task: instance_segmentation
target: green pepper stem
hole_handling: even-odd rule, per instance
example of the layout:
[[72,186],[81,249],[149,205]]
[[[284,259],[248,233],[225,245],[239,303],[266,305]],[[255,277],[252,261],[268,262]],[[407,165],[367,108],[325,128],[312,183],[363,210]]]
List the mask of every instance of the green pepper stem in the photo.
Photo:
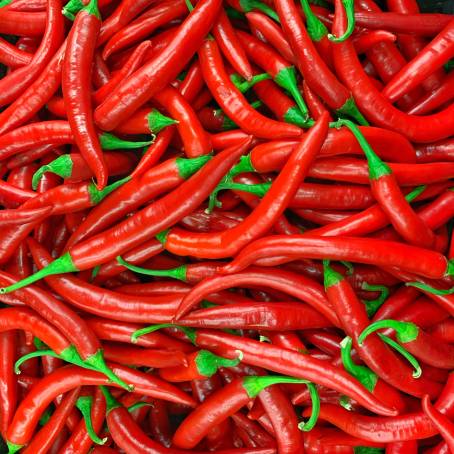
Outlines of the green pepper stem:
[[132,177],[128,176],[115,182],[105,187],[104,189],[100,190],[97,189],[95,184],[91,183],[88,188],[88,191],[90,195],[90,199],[93,206],[99,204],[102,200],[121,186],[130,181]]
[[406,202],[410,202],[414,200],[426,190],[427,186],[426,185],[423,185],[416,187],[414,190],[409,193],[405,195],[405,199],[408,201]]
[[123,406],[115,399],[106,386],[101,385],[100,388],[103,394],[106,401],[106,414],[111,413],[109,412],[115,409],[115,408],[119,408]]
[[154,270],[136,266],[126,261],[119,255],[116,259],[121,265],[132,271],[137,273],[151,276],[155,276],[168,277],[182,281],[187,283],[187,277],[186,279],[188,265],[183,265],[172,269],[162,270]]
[[303,431],[307,432],[313,429],[317,422],[320,412],[320,397],[316,387],[313,383],[309,382],[307,385],[310,394],[312,405],[312,410],[310,418],[306,422],[303,421],[298,424],[298,428]]
[[144,147],[149,145],[153,143],[153,140],[147,141],[136,141],[138,142],[124,140],[117,137],[110,133],[104,132],[99,136],[100,140],[101,147],[105,150],[130,149],[135,149]]
[[342,281],[344,280],[344,276],[343,276],[339,273],[329,266],[330,261],[325,259],[324,261],[323,259],[324,281],[324,285],[325,289],[327,289],[332,286],[337,285]]
[[77,399],[76,403],[76,407],[80,410],[84,419],[88,435],[93,442],[97,444],[101,445],[105,444],[108,438],[106,437],[102,439],[97,435],[93,427],[91,413],[93,402],[93,396],[82,396]]
[[397,351],[413,366],[414,370],[412,374],[413,378],[418,378],[422,375],[422,371],[421,367],[415,357],[412,355],[399,344],[392,339],[378,332],[379,337],[386,343]]
[[229,77],[239,91],[242,93],[244,93],[250,89],[256,84],[264,80],[270,80],[271,76],[266,73],[261,73],[253,76],[249,81],[245,80],[237,74],[233,74]]
[[178,121],[162,114],[157,109],[153,109],[148,115],[147,120],[148,118],[148,125],[151,132],[156,134],[168,126],[179,123]]
[[277,22],[280,23],[279,17],[275,11],[270,7],[266,4],[258,0],[240,0],[240,5],[244,13],[252,12],[254,10],[258,10],[264,13]]
[[116,375],[107,365],[104,358],[102,350],[98,350],[95,354],[85,359],[84,364],[85,364],[104,374],[111,382],[116,384],[129,392],[133,390],[133,386],[128,384],[123,380]]
[[20,445],[12,443],[8,441],[6,442],[8,450],[8,454],[14,454],[20,450],[25,445]]
[[358,126],[351,121],[346,119],[341,119],[329,125],[337,128],[344,126],[348,128],[352,133],[357,140],[367,159],[369,168],[369,175],[370,179],[378,179],[383,176],[392,174],[392,172],[389,166],[381,160],[378,156],[374,151],[360,130]]
[[305,102],[297,85],[297,81],[295,69],[292,65],[281,70],[274,78],[275,82],[280,86],[285,89],[289,91],[296,103],[304,117],[306,121],[309,116],[309,112]]
[[338,37],[332,34],[328,34],[328,39],[331,41],[336,43],[346,41],[350,37],[353,32],[355,27],[354,4],[354,0],[342,0],[342,4],[345,9],[347,17],[347,28],[342,36]]
[[404,285],[417,288],[425,292],[436,295],[441,296],[454,294],[454,287],[453,287],[449,289],[439,289],[429,286],[429,285],[417,282],[409,282]]
[[195,329],[172,324],[170,323],[166,323],[162,324],[152,325],[135,331],[131,336],[131,343],[137,343],[139,337],[156,331],[160,329],[167,328],[175,328],[181,330],[195,346],[196,344],[196,333]]
[[71,256],[69,252],[56,259],[47,266],[33,274],[11,285],[6,287],[0,288],[0,294],[4,294],[9,293],[29,285],[39,280],[51,275],[73,272],[79,271],[74,264]]
[[400,321],[389,319],[377,321],[369,325],[360,335],[357,342],[361,345],[367,336],[376,331],[382,329],[390,328],[396,331],[396,336],[399,342],[404,343],[411,342],[417,339],[419,332],[419,328],[413,323]]
[[382,305],[389,296],[389,290],[387,286],[381,285],[371,285],[364,281],[361,286],[362,289],[368,291],[380,291],[380,296],[374,300],[366,301],[365,302],[367,314],[369,318],[373,316],[376,312]]
[[341,116],[346,115],[355,120],[359,125],[366,126],[368,125],[368,122],[359,110],[353,98],[351,96],[340,108],[335,111]]
[[192,12],[194,8],[190,0],[185,0],[186,7],[188,8],[189,12]]
[[195,173],[201,168],[212,158],[212,154],[208,154],[210,155],[205,155],[194,158],[186,158],[178,157],[175,162],[177,167],[179,176],[185,180],[191,176]]
[[308,128],[312,127],[315,123],[315,121],[311,119],[307,119],[296,105],[288,109],[288,111],[284,114],[283,118],[285,122],[294,124],[302,128]]
[[378,376],[372,371],[368,367],[355,364],[351,358],[352,340],[351,338],[347,336],[342,340],[340,344],[341,348],[341,358],[345,369],[348,373],[354,377],[367,389],[372,393],[375,388],[376,384],[378,380]]
[[328,35],[328,30],[326,27],[314,13],[310,7],[308,0],[301,0],[301,4],[306,20],[307,31],[309,35],[313,41],[317,42],[321,41],[324,37]]
[[250,398],[254,398],[263,390],[267,387],[272,385],[279,384],[288,383],[307,384],[312,383],[308,381],[308,380],[285,376],[274,376],[271,375],[267,376],[249,376],[243,377],[243,386],[245,390]]
[[34,174],[32,178],[32,186],[33,190],[37,189],[39,182],[44,174],[44,173],[48,172],[53,173],[63,178],[69,178],[72,174],[73,166],[73,162],[70,154],[65,154],[60,156],[53,161],[46,165],[41,166]]
[[51,356],[57,358],[61,358],[61,356],[54,352],[54,351],[50,349],[48,350],[40,350],[34,351],[24,355],[17,360],[14,367],[15,374],[19,375],[21,373],[20,368],[22,364],[32,358],[40,357],[45,356]]
[[149,402],[137,402],[126,409],[131,413],[134,411],[147,406],[152,407],[154,406],[153,403]]
[[64,7],[62,10],[62,14],[70,20],[74,22],[75,16],[80,10],[84,8],[84,3],[80,0],[70,0]]
[[160,232],[155,236],[158,241],[163,245],[165,245],[167,237],[170,231],[170,229],[167,229]]
[[220,367],[234,367],[238,365],[241,361],[243,357],[242,352],[239,352],[239,357],[236,359],[230,359],[221,357],[209,351],[205,350],[200,350],[197,355],[195,361],[198,371],[202,376],[209,377],[213,376],[217,372]]

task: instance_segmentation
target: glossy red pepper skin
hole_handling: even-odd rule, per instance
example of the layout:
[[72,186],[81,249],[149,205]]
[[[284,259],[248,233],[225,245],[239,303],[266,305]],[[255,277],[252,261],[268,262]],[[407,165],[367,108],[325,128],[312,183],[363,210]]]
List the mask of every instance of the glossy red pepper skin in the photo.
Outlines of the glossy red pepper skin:
[[38,37],[43,35],[46,25],[46,12],[26,12],[10,11],[4,8],[0,12],[0,33],[5,34],[15,34],[21,36],[28,36]]
[[166,24],[187,14],[188,10],[183,0],[169,0],[164,2],[160,2],[137,18],[133,22],[122,27],[110,38],[103,48],[102,56],[105,61],[113,54],[131,46],[150,36],[158,28],[166,25]]
[[425,414],[429,417],[431,421],[437,428],[440,434],[441,434],[449,448],[450,452],[454,450],[454,424],[444,415],[437,410],[430,402],[430,398],[426,395],[422,401],[422,406]]
[[4,106],[10,103],[27,88],[28,88],[46,66],[63,41],[64,23],[61,13],[61,9],[62,5],[60,0],[49,0],[47,3],[47,17],[46,30],[39,47],[34,54],[32,59],[29,64],[17,69],[13,72],[2,78],[0,82],[0,105]]
[[178,30],[164,51],[158,54],[139,70],[134,73],[118,86],[115,90],[95,111],[95,122],[104,130],[112,130],[160,90],[173,80],[198,49],[206,34],[212,26],[221,5],[221,0],[205,0],[198,3],[194,10],[177,30]]
[[273,138],[297,137],[302,134],[302,130],[294,125],[287,124],[275,121],[264,116],[252,108],[244,97],[231,81],[224,67],[219,49],[215,41],[208,39],[204,41],[198,52],[199,57],[205,82],[213,96],[222,109],[229,117],[233,121],[247,133],[263,138]]
[[82,155],[95,175],[98,189],[102,189],[106,186],[108,177],[107,168],[97,134],[94,126],[90,91],[91,71],[97,39],[101,24],[96,4],[91,3],[78,14],[69,33],[62,73],[62,89],[67,109],[68,119],[74,139]]
[[7,429],[13,417],[16,407],[18,398],[16,378],[14,372],[14,363],[16,359],[16,335],[15,331],[8,331],[0,333],[0,352],[2,359],[0,367],[0,396],[2,401],[2,405],[0,408],[0,434],[5,438]]
[[[35,427],[48,404],[58,395],[79,386],[88,385],[100,385],[107,384],[107,379],[100,373],[75,366],[59,368],[53,373],[43,378],[33,389],[21,403],[16,412],[14,419],[7,432],[7,438],[9,442],[21,445],[26,444],[30,441]],[[196,405],[192,398],[177,388],[164,382],[157,377],[119,365],[110,364],[116,374],[135,386],[136,391],[145,395],[175,402],[181,402],[190,406]]]
[[417,86],[428,76],[454,56],[454,46],[452,43],[454,39],[454,19],[449,22],[431,42],[397,74],[393,78],[386,86],[383,90],[383,95],[392,102],[394,102],[409,91]]
[[196,339],[197,345],[229,358],[237,358],[236,350],[241,350],[243,354],[242,363],[249,365],[261,367],[281,374],[304,378],[316,383],[336,390],[353,398],[372,411],[381,414],[395,414],[395,410],[381,403],[374,397],[360,384],[343,370],[321,360],[269,344],[261,343],[251,339],[238,337],[217,331],[198,330]]
[[29,64],[33,56],[29,53],[21,50],[4,39],[0,39],[0,62],[6,66],[13,68],[23,66]]
[[172,118],[177,121],[176,127],[182,140],[186,156],[192,158],[208,154],[212,151],[210,135],[204,130],[195,112],[188,101],[175,89],[169,86],[160,91],[154,95],[154,99],[167,110]]
[[235,255],[239,250],[251,241],[267,232],[270,228],[283,213],[296,192],[297,186],[305,176],[309,167],[317,155],[326,136],[328,129],[328,119],[326,114],[316,124],[304,137],[292,154],[283,169],[257,207],[246,219],[233,229],[212,234],[192,234],[176,228],[172,229],[166,237],[165,246],[166,250],[178,255],[190,255],[202,258],[222,258]]
[[[352,44],[347,41],[336,44],[334,55],[335,68],[339,76],[350,89],[359,107],[366,117],[376,125],[399,132],[411,140],[417,142],[430,142],[448,137],[454,126],[454,104],[439,113],[424,117],[411,116],[403,113],[391,105],[387,100],[373,85],[364,71],[357,57]],[[341,17],[341,14],[336,14],[336,19],[333,25],[333,33],[340,36],[345,29],[345,17]]]

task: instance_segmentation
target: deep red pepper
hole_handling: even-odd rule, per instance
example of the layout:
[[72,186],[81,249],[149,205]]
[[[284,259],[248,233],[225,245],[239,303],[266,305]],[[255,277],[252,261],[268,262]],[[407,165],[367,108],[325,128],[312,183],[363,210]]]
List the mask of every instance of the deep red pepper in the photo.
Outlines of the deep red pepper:
[[0,352],[2,359],[0,367],[0,395],[2,402],[0,417],[0,434],[5,438],[7,429],[13,417],[15,411],[18,398],[17,393],[17,385],[14,370],[14,364],[16,357],[16,332],[12,330],[0,333]]
[[0,62],[6,66],[14,68],[15,67],[23,66],[29,64],[33,56],[27,52],[21,50],[14,46],[4,39],[0,39]]
[[454,424],[444,415],[434,408],[430,402],[430,398],[426,394],[422,401],[422,406],[425,414],[429,417],[431,421],[437,428],[439,432],[447,443],[449,450],[454,451]]
[[201,0],[193,11],[178,29],[165,50],[154,57],[145,65],[120,84],[115,90],[95,111],[95,121],[104,131],[113,129],[161,89],[173,80],[198,49],[202,41],[214,22],[221,5],[221,0]]
[[283,123],[277,122],[266,117],[254,110],[229,78],[223,64],[221,55],[218,47],[215,41],[207,39],[202,45],[198,53],[203,75],[208,87],[216,100],[222,109],[229,117],[233,121],[246,132],[262,138],[268,138],[297,137],[301,135],[302,131],[296,126]]
[[100,30],[101,22],[96,0],[91,0],[88,6],[83,8],[78,14],[69,34],[62,72],[62,89],[67,109],[68,119],[75,142],[88,165],[96,176],[97,188],[101,190],[107,185],[108,172],[93,120],[90,91],[91,71],[97,38]]
[[454,56],[454,20],[451,20],[427,46],[389,81],[383,91],[385,97],[393,102],[412,89],[416,87],[428,76]]
[[46,12],[26,12],[10,11],[4,8],[2,8],[0,12],[0,33],[5,34],[14,34],[20,36],[34,37],[43,35],[46,25]]

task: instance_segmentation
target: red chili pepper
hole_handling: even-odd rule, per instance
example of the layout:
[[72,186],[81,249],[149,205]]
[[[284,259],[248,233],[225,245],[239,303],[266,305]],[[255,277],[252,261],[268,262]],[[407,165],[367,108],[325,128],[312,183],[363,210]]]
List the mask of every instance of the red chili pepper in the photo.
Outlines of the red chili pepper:
[[281,172],[267,193],[252,214],[236,227],[221,233],[217,232],[213,234],[192,234],[176,228],[171,230],[166,236],[164,245],[167,250],[178,255],[190,255],[207,258],[221,258],[235,255],[240,249],[252,240],[267,232],[288,205],[289,201],[295,193],[298,185],[304,177],[308,168],[319,151],[322,143],[327,133],[327,115],[324,115],[304,138],[294,151]]
[[434,408],[430,402],[430,398],[427,395],[423,397],[422,404],[423,409],[425,414],[430,418],[431,422],[435,425],[442,436],[446,442],[451,452],[454,448],[454,424],[444,415]]
[[[406,407],[400,395],[394,388],[398,389],[415,396],[421,396],[425,393],[429,393],[433,396],[437,396],[440,392],[439,384],[431,381],[424,377],[415,378],[410,367],[399,359],[382,341],[379,337],[368,338],[368,343],[364,342],[362,333],[367,327],[369,323],[365,305],[358,299],[349,283],[338,273],[331,269],[329,265],[325,265],[325,289],[329,300],[335,308],[344,330],[351,337],[356,350],[361,358],[375,373],[371,375],[366,370],[356,367],[348,361],[350,352],[346,352],[344,365],[351,364],[351,368],[347,370],[364,383],[367,383],[366,387],[378,398],[391,405],[391,401],[401,411]],[[378,376],[384,381],[377,381]]]
[[[138,245],[153,234],[157,234],[176,222],[190,212],[201,203],[214,188],[228,168],[241,156],[250,144],[250,139],[241,146],[226,150],[213,158],[197,173],[177,189],[109,230],[89,240],[74,246],[53,265],[42,270],[37,274],[8,289],[10,291],[33,282],[46,275],[88,269],[107,261]],[[178,205],[184,193],[191,194],[190,200],[184,205]],[[116,231],[121,231],[121,242],[117,236]],[[111,241],[109,235],[116,238]],[[96,243],[95,249],[90,243]],[[56,273],[51,270],[57,268]],[[204,185],[200,187],[202,180]]]
[[0,33],[5,34],[14,34],[20,36],[42,36],[45,30],[46,24],[46,12],[24,12],[10,11],[4,8],[0,12]]
[[102,203],[98,206],[96,210],[92,210],[82,224],[78,227],[69,240],[67,246],[71,247],[82,240],[104,230],[141,206],[145,203],[176,187],[190,177],[211,159],[208,155],[193,159],[173,158],[164,162],[131,180],[114,192]]
[[237,357],[236,351],[240,350],[243,354],[242,363],[262,367],[268,370],[297,377],[305,378],[310,381],[336,390],[353,398],[372,411],[381,414],[395,414],[395,410],[381,403],[374,397],[354,379],[341,369],[333,366],[329,363],[300,353],[278,347],[271,344],[263,343],[248,338],[235,336],[218,331],[200,330],[197,333],[196,342],[198,346],[211,350],[226,357],[233,358]]
[[360,54],[367,52],[370,48],[381,42],[393,42],[396,40],[396,36],[393,34],[384,30],[378,30],[374,31],[363,33],[353,38],[353,42],[356,52]]
[[355,21],[358,26],[369,29],[382,29],[398,33],[409,33],[421,36],[435,36],[447,26],[452,19],[450,15],[444,14],[429,13],[423,14],[419,13],[415,14],[409,14],[390,12],[364,11],[355,12]]
[[[77,451],[86,454],[90,449],[93,443],[93,442],[87,430],[85,419],[83,417],[80,422],[72,432],[71,435],[61,448],[60,454],[71,454]],[[100,390],[98,388],[95,392],[93,403],[91,410],[91,418],[93,431],[97,433],[101,430],[105,417],[106,406],[104,398]]]
[[63,428],[70,413],[73,409],[80,392],[80,388],[76,388],[67,393],[67,394],[57,408],[43,428],[34,435],[31,443],[22,451],[26,454],[44,454],[53,444],[58,434]]
[[248,80],[252,79],[252,69],[245,52],[238,38],[237,33],[232,26],[228,17],[224,10],[221,11],[213,28],[213,35],[223,54],[236,71],[244,78]]
[[220,0],[202,0],[179,28],[177,32],[165,50],[154,57],[145,65],[120,84],[115,90],[95,111],[95,122],[104,130],[112,130],[160,90],[173,80],[198,49],[202,41],[214,22],[221,5]]
[[33,56],[29,53],[21,50],[4,39],[0,39],[0,62],[6,66],[14,68],[22,66],[29,64]]
[[383,95],[393,102],[412,89],[418,86],[424,79],[454,56],[454,20],[451,20],[440,32],[420,53],[395,75],[391,81],[387,84],[383,91]]
[[108,177],[107,168],[93,122],[90,94],[91,67],[93,60],[96,43],[101,23],[96,0],[91,0],[88,6],[83,8],[76,18],[69,34],[62,75],[62,89],[67,108],[68,119],[75,142],[88,165],[95,175],[97,182],[97,187],[100,191],[106,186]]
[[2,402],[0,417],[0,434],[5,438],[7,429],[13,417],[16,407],[18,398],[17,393],[17,385],[14,370],[14,364],[16,357],[16,333],[12,330],[0,333],[0,352],[2,359],[0,367],[0,395]]
[[233,121],[246,132],[262,138],[283,137],[297,137],[301,135],[302,131],[293,125],[277,122],[261,115],[251,107],[247,101],[231,81],[226,73],[218,47],[215,41],[207,39],[202,45],[198,52],[204,78],[207,85],[216,100],[222,109],[229,117]]
[[381,266],[394,266],[422,276],[437,279],[452,275],[452,264],[442,255],[433,251],[395,242],[368,238],[344,237],[321,237],[309,235],[305,236],[284,236],[276,235],[256,240],[245,247],[232,262],[220,269],[220,273],[237,273],[252,263],[261,264],[265,262],[268,266],[272,266],[299,258],[305,258],[322,259],[328,257],[333,260],[344,260]]
[[[34,54],[32,59],[29,64],[17,69],[0,80],[0,105],[6,105],[10,103],[27,88],[28,88],[46,66],[63,41],[64,22],[61,13],[61,4],[60,0],[48,0],[46,30],[39,47]],[[0,12],[0,20],[1,22],[2,12]]]
[[[375,124],[401,133],[411,140],[417,142],[429,142],[447,137],[451,134],[454,126],[453,104],[444,110],[430,116],[424,117],[411,116],[403,113],[391,105],[385,98],[373,85],[364,71],[357,57],[352,44],[347,41],[336,44],[336,49],[333,54],[336,71],[350,89],[363,114]],[[333,25],[333,32],[340,35],[345,28],[345,17],[341,17],[341,14],[336,14],[336,19]]]
[[184,0],[169,0],[159,3],[141,15],[130,24],[124,26],[117,31],[109,40],[105,45],[102,54],[103,59],[106,60],[113,54],[131,46],[150,36],[158,28],[166,25],[173,20],[177,19],[186,15],[188,11]]

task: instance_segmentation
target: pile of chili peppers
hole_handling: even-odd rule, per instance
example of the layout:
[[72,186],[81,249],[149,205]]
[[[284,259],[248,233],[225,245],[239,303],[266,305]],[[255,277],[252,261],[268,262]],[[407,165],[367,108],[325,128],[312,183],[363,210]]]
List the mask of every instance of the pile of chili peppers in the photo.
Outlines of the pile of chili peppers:
[[280,0],[69,0],[0,0],[0,452],[31,454],[169,454],[214,452],[228,454],[418,454],[454,453],[454,120],[454,15],[421,13],[415,0]]

